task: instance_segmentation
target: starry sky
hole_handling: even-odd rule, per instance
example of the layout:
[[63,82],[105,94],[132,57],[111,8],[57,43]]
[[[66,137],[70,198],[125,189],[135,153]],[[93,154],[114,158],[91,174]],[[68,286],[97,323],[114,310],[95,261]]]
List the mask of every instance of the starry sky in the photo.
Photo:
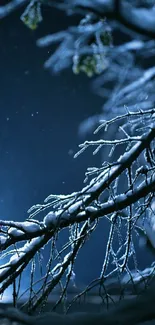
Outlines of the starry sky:
[[[36,46],[36,40],[50,32],[54,32],[67,27],[70,21],[66,16],[58,11],[52,9],[50,13],[46,11],[44,13],[45,24],[44,21],[37,31],[33,32],[23,25],[20,19],[21,10],[0,22],[0,40],[1,51],[0,55],[1,69],[0,108],[0,134],[1,172],[0,202],[1,216],[19,219],[23,218],[24,214],[31,204],[42,201],[45,197],[51,193],[71,192],[81,188],[87,164],[86,157],[81,156],[78,160],[73,159],[73,155],[77,150],[81,139],[78,138],[78,127],[81,121],[88,116],[96,113],[100,111],[100,107],[101,99],[91,93],[89,80],[83,76],[76,77],[68,70],[58,76],[52,76],[51,73],[43,68],[43,64],[49,55],[49,49],[41,49]],[[71,22],[74,23],[73,17]]]
[[91,92],[89,79],[83,75],[74,76],[71,70],[67,70],[58,76],[54,76],[48,71],[43,68],[43,64],[50,54],[51,49],[40,49],[35,45],[38,38],[62,29],[66,29],[70,24],[76,24],[79,18],[67,17],[61,12],[54,9],[43,9],[44,21],[35,32],[30,30],[20,21],[20,15],[24,11],[20,9],[15,13],[0,22],[0,69],[1,73],[0,84],[0,153],[1,159],[0,178],[1,182],[0,191],[0,219],[23,220],[28,217],[27,211],[34,203],[41,203],[50,194],[65,194],[82,189],[84,176],[87,166],[93,166],[100,161],[99,157],[92,157],[92,152],[82,155],[76,159],[72,157],[78,149],[78,145],[83,139],[79,138],[78,132],[79,124],[89,116],[100,112],[102,100]]
[[[21,22],[20,17],[23,10],[19,10],[10,16],[0,21],[0,106],[0,187],[0,219],[23,220],[27,217],[27,211],[34,203],[41,203],[50,194],[65,194],[82,189],[85,169],[100,163],[100,157],[93,157],[91,152],[85,153],[76,159],[73,159],[73,155],[78,149],[78,144],[82,141],[79,137],[78,132],[79,124],[89,116],[101,112],[102,99],[93,94],[90,88],[90,80],[83,75],[74,76],[71,70],[67,70],[58,76],[54,76],[42,66],[51,53],[51,49],[41,49],[36,46],[36,39],[59,30],[66,29],[70,24],[75,25],[80,17],[66,17],[64,13],[53,9],[44,9],[43,14],[44,20],[36,31],[31,31]],[[79,276],[81,282],[87,282],[98,275],[97,271],[100,269],[103,257],[99,247],[98,232],[96,232],[91,243],[85,247],[81,253],[78,266],[80,270]],[[100,231],[102,245],[105,245],[106,239]],[[96,262],[98,267],[94,265],[94,259],[98,255]],[[85,268],[80,267],[84,260]],[[91,253],[87,260],[88,249]]]

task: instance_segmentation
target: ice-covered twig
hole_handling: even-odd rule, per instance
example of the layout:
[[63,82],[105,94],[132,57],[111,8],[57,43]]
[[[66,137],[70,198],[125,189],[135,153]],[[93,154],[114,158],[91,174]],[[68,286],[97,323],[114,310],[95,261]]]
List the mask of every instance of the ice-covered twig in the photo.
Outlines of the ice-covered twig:
[[11,13],[16,10],[20,7],[26,4],[27,2],[28,4],[28,0],[13,0],[11,1],[5,5],[1,6],[0,7],[0,19],[5,17],[7,16]]

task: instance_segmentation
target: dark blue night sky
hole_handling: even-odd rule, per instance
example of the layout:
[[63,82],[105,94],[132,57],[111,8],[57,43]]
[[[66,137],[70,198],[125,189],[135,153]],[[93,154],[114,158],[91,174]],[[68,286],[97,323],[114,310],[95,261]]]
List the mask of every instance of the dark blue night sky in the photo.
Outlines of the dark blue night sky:
[[[101,112],[102,99],[93,94],[90,88],[90,80],[83,76],[74,76],[70,69],[57,76],[53,76],[43,68],[44,61],[49,57],[51,49],[41,49],[36,46],[36,40],[44,35],[66,28],[71,24],[76,24],[78,18],[66,17],[64,13],[52,9],[44,10],[44,20],[37,31],[33,32],[26,28],[20,20],[21,10],[0,22],[0,97],[0,184],[0,219],[23,220],[27,217],[27,211],[34,203],[41,203],[50,194],[70,193],[79,190],[83,185],[84,173],[87,166],[100,165],[100,156],[93,157],[90,151],[73,160],[73,155],[78,149],[78,145],[83,139],[78,138],[78,128],[80,123],[89,116]],[[78,266],[80,270],[79,281],[86,282],[98,275],[103,259],[101,248],[105,246],[104,227],[100,233],[100,239],[103,244],[99,243],[98,235],[99,230],[95,233],[91,243],[87,244],[81,254]],[[80,263],[84,263],[84,267],[80,268]],[[98,268],[94,264],[95,257]],[[88,258],[88,248],[91,253]]]
[[[1,181],[0,197],[1,203],[1,215],[10,218],[20,218],[30,205],[43,200],[50,193],[70,192],[80,189],[88,161],[86,163],[86,155],[76,160],[72,158],[72,151],[75,153],[78,148],[77,145],[82,140],[78,138],[78,127],[80,122],[88,116],[100,111],[101,101],[97,96],[91,94],[89,80],[81,76],[77,77],[73,75],[71,71],[67,71],[59,76],[51,76],[49,71],[44,70],[43,66],[44,60],[49,57],[48,49],[39,49],[36,45],[36,40],[48,32],[67,27],[67,24],[70,20],[61,13],[53,10],[49,16],[45,10],[45,24],[44,21],[36,33],[27,29],[20,20],[20,12],[2,21],[0,30],[1,54],[0,120]],[[51,16],[56,17],[51,22]]]
[[[43,68],[44,61],[47,59],[52,49],[41,49],[36,46],[36,40],[48,33],[67,28],[71,24],[76,24],[77,18],[73,18],[66,17],[64,13],[51,9],[51,12],[45,10],[44,15],[45,21],[40,25],[38,30],[34,32],[30,31],[20,20],[21,10],[1,21],[0,22],[0,60],[1,64],[0,93],[0,150],[1,160],[0,177],[1,181],[0,192],[0,219],[23,220],[28,216],[27,211],[34,203],[42,203],[45,198],[50,194],[70,193],[81,189],[83,185],[84,173],[86,170],[87,166],[94,166],[96,162],[100,164],[100,157],[93,157],[91,151],[74,160],[73,155],[78,149],[78,144],[84,140],[79,138],[78,133],[79,124],[90,115],[100,112],[102,101],[100,98],[92,94],[90,87],[90,80],[83,76],[74,76],[72,72],[68,70],[58,76],[52,76],[51,73]],[[84,274],[85,279],[89,274]]]

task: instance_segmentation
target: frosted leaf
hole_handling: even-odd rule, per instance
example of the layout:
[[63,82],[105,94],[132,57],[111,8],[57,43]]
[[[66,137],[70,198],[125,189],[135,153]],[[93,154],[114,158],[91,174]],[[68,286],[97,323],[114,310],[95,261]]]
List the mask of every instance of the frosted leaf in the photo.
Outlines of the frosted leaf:
[[35,30],[38,26],[38,25],[42,20],[41,7],[40,3],[35,1],[31,1],[29,5],[26,8],[24,12],[21,17],[21,19],[25,25],[31,29],[31,30]]

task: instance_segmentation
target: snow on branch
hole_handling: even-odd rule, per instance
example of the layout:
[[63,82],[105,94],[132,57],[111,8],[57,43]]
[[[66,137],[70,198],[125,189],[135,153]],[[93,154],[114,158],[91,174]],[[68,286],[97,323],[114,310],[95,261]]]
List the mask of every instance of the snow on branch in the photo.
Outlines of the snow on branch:
[[[2,254],[1,259],[2,261],[7,258],[7,262],[2,264],[0,268],[0,280],[1,284],[0,293],[3,294],[6,289],[11,285],[21,280],[19,278],[30,263],[37,263],[35,256],[51,241],[55,248],[44,271],[45,273],[40,282],[40,287],[34,290],[35,285],[33,270],[31,276],[30,296],[27,304],[29,311],[38,308],[47,299],[49,294],[59,283],[65,275],[68,278],[59,302],[62,300],[68,285],[71,280],[74,266],[74,262],[79,250],[96,227],[100,218],[107,217],[113,229],[112,233],[118,230],[118,224],[121,222],[126,228],[128,240],[124,240],[116,253],[112,247],[113,235],[110,240],[110,245],[107,246],[106,254],[107,258],[103,261],[104,269],[101,273],[101,279],[107,275],[109,255],[113,257],[114,268],[113,272],[119,271],[120,273],[127,269],[128,259],[132,257],[134,253],[131,231],[138,220],[152,201],[155,187],[154,167],[154,158],[151,149],[155,136],[154,115],[152,115],[153,119],[146,132],[126,143],[126,152],[120,157],[116,163],[106,165],[95,171],[97,174],[81,191],[73,193],[69,195],[51,195],[46,199],[44,205],[38,204],[30,209],[30,215],[26,222],[0,221],[1,227],[0,246]],[[70,227],[70,237],[67,245],[59,253],[56,248],[57,235],[62,229]],[[123,177],[125,171],[127,182],[126,189],[123,194],[118,194],[118,180]],[[141,111],[134,114],[123,116],[124,119],[139,117],[147,120],[147,116],[153,113],[152,111],[144,112]],[[134,166],[136,161],[140,160],[141,155],[145,161],[146,167],[135,170]],[[42,210],[51,209],[41,222],[34,219]],[[18,300],[18,294],[14,292],[15,300],[16,304]],[[56,262],[59,255],[62,256],[61,261]],[[137,142],[130,148],[127,147],[131,145],[132,141]],[[108,123],[115,123],[116,119]],[[141,202],[141,199],[145,200],[145,204]],[[112,140],[111,145],[116,145]],[[103,203],[101,196],[105,198]],[[103,140],[102,146],[106,144]],[[12,245],[15,249],[10,249]]]
[[5,17],[7,16],[14,11],[28,2],[28,0],[13,0],[11,1],[7,4],[3,6],[0,6],[0,19]]
[[[89,148],[95,148],[92,154],[103,153],[103,160],[100,167],[89,167],[85,174],[84,186],[80,191],[65,195],[50,194],[42,204],[33,205],[28,212],[28,218],[22,222],[0,220],[0,247],[1,251],[0,280],[0,292],[2,296],[8,288],[12,287],[13,304],[15,308],[24,297],[24,307],[30,312],[43,309],[52,291],[59,290],[60,295],[54,306],[55,310],[62,302],[65,311],[69,307],[66,299],[70,284],[75,285],[76,273],[76,261],[80,250],[104,218],[108,222],[109,232],[106,246],[103,250],[103,259],[101,268],[98,278],[93,280],[73,301],[83,296],[92,289],[96,289],[103,302],[109,299],[109,281],[113,276],[117,276],[117,282],[124,290],[128,283],[141,285],[143,276],[147,283],[150,279],[150,274],[154,276],[154,266],[150,267],[151,272],[139,272],[135,246],[135,235],[143,234],[154,248],[155,222],[155,148],[155,68],[153,59],[155,54],[155,22],[154,18],[155,10],[153,4],[147,1],[81,0],[48,1],[44,0],[11,0],[5,5],[0,7],[0,18],[3,18],[21,5],[28,4],[20,19],[32,30],[35,30],[43,19],[42,14],[42,5],[54,6],[65,11],[69,14],[81,13],[81,17],[78,25],[42,38],[37,41],[37,45],[41,47],[59,45],[45,63],[45,67],[56,73],[70,67],[75,74],[84,73],[89,77],[96,77],[93,81],[93,90],[103,98],[102,112],[92,117],[82,125],[83,135],[90,129],[94,131],[95,136],[100,132],[101,136],[97,139],[85,140],[79,146],[79,150],[75,155],[75,159]],[[26,271],[29,275],[29,288],[21,292],[22,282]],[[65,245],[60,245],[59,237],[65,228],[68,233],[68,238]],[[135,273],[131,272],[130,264],[134,265]],[[47,261],[43,260],[45,251],[48,256]],[[41,212],[45,212],[44,218],[40,221]],[[30,325],[31,320],[27,319]]]
[[100,1],[102,0],[93,0],[95,1],[87,0],[77,0],[79,1],[71,0],[73,1],[64,0],[63,3],[59,3],[55,2],[52,4],[59,8],[65,10],[70,14],[76,13],[83,13],[87,12],[92,13],[98,17],[101,18],[107,17],[107,19],[116,21],[127,28],[151,37],[155,37],[154,9],[153,4],[148,8],[144,7],[142,3],[142,8],[136,6],[136,1],[132,2],[127,0],[126,1],[118,0],[109,0],[111,1],[106,0]]

